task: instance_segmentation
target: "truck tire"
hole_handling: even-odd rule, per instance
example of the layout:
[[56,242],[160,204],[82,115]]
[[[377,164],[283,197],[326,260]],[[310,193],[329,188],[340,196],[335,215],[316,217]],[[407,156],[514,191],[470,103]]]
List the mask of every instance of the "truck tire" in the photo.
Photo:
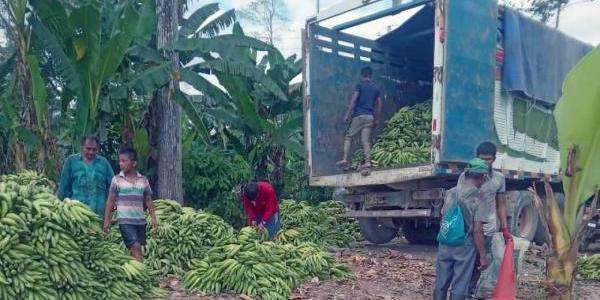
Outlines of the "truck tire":
[[515,208],[511,222],[511,229],[513,235],[532,241],[536,235],[539,221],[539,215],[533,203],[531,195],[526,192],[521,192],[518,202],[514,207]]
[[437,243],[437,235],[439,231],[439,225],[435,224],[436,225],[432,224],[426,228],[425,224],[419,224],[416,228],[413,224],[407,223],[402,229],[404,237],[408,242],[412,244],[416,244],[433,245]]
[[[543,244],[547,243],[547,241],[544,232],[544,228],[540,225],[538,225],[537,231],[535,236],[534,238],[534,242],[539,245],[543,245]],[[555,198],[559,207],[562,213],[564,210],[564,194],[562,193],[555,193]]]
[[390,241],[397,235],[398,229],[389,227],[382,225],[378,222],[376,218],[358,218],[359,227],[360,231],[363,237],[370,242],[376,244],[382,244],[386,243]]

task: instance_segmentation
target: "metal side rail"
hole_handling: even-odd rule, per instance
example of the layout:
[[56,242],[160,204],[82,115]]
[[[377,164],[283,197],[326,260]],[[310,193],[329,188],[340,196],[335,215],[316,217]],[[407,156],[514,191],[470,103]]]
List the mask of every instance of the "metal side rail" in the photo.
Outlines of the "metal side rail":
[[405,218],[428,217],[432,216],[432,209],[404,209],[402,210],[349,210],[345,213],[347,217],[360,218]]

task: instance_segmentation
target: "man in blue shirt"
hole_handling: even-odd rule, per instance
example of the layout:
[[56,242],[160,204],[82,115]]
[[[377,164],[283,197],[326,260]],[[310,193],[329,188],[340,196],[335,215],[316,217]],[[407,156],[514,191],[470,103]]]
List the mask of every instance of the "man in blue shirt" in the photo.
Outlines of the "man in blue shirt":
[[381,115],[382,107],[382,100],[380,90],[372,81],[373,70],[368,66],[361,69],[361,81],[356,85],[347,111],[344,120],[349,126],[345,136],[342,160],[337,163],[338,166],[344,166],[348,164],[348,155],[351,147],[352,139],[356,134],[361,133],[361,139],[364,155],[364,161],[363,168],[370,168],[371,164],[371,148],[370,141],[372,128],[377,127]]
[[99,141],[96,136],[90,135],[83,138],[81,144],[81,153],[72,155],[65,161],[63,169],[61,173],[58,196],[61,200],[68,197],[81,202],[87,205],[102,218],[104,216],[105,204],[112,178],[114,175],[112,167],[106,159],[98,154],[99,148]]

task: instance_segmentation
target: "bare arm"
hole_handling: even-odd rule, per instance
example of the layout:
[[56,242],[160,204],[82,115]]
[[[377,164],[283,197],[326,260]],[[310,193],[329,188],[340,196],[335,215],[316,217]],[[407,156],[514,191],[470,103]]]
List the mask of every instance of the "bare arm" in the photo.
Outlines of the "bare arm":
[[504,193],[500,193],[496,195],[496,208],[499,219],[501,224],[501,228],[508,228],[507,219],[507,209],[506,196]]
[[350,103],[347,111],[345,116],[345,120],[348,122],[350,119],[353,112],[355,108],[359,93],[356,91],[354,91],[351,97]]
[[147,195],[145,199],[146,206],[151,217],[151,220],[153,228],[156,231],[158,228],[158,222],[156,217],[155,210],[152,199],[150,195]]
[[110,227],[112,219],[112,214],[115,201],[115,197],[114,194],[109,194],[106,204],[105,209],[104,220],[104,224],[103,228],[107,234],[110,229]]
[[474,239],[475,244],[480,257],[481,267],[482,270],[486,268],[487,266],[487,259],[485,245],[485,240],[483,228],[483,223],[479,221],[475,221],[474,224],[474,229],[473,233]]

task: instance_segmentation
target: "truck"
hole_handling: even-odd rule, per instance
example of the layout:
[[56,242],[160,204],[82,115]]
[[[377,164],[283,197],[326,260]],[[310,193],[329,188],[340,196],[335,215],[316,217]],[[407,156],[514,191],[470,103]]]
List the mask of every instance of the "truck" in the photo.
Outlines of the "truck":
[[[389,242],[401,232],[410,243],[434,243],[438,232],[445,192],[455,185],[467,162],[474,157],[477,145],[484,141],[491,141],[499,148],[493,168],[505,175],[509,227],[513,234],[531,241],[543,242],[538,213],[528,188],[545,180],[549,181],[557,193],[559,203],[563,201],[557,133],[552,113],[567,71],[592,47],[490,0],[436,0],[384,1],[391,5],[380,5],[382,1],[347,0],[308,19],[302,35],[304,124],[306,170],[311,186],[337,188],[334,197],[347,204],[349,217],[357,218],[361,233],[366,240],[378,244]],[[342,146],[346,128],[343,119],[349,96],[359,79],[360,69],[368,65],[374,70],[374,80],[384,95],[383,115],[387,121],[401,108],[426,101],[432,101],[430,160],[422,163],[375,168],[366,176],[355,170],[343,170],[335,165],[342,155]],[[365,37],[356,28],[391,16],[403,16],[404,22],[380,35]],[[382,129],[378,128],[373,136],[380,134]]]

